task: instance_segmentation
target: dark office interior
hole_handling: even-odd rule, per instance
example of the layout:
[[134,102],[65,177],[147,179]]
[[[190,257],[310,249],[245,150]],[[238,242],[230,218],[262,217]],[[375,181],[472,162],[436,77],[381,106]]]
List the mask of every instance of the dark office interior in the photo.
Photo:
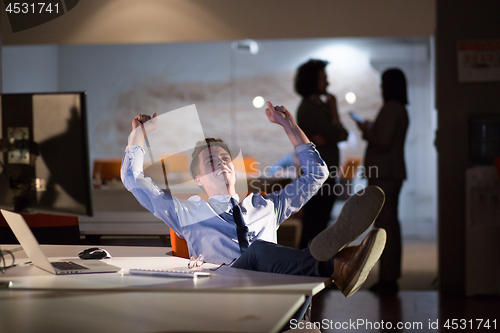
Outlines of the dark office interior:
[[[415,170],[415,175],[430,175],[435,182],[431,202],[419,202],[417,208],[431,211],[435,220],[423,225],[426,229],[421,234],[409,223],[404,259],[411,260],[413,265],[404,266],[401,288],[397,296],[374,295],[364,288],[347,300],[335,288],[327,288],[313,298],[311,322],[320,322],[325,319],[338,322],[362,319],[373,322],[422,322],[424,327],[418,331],[437,332],[449,331],[442,325],[452,319],[465,320],[467,331],[488,332],[498,328],[500,299],[500,252],[498,248],[500,225],[498,177],[492,184],[489,177],[494,164],[477,156],[471,128],[474,121],[500,115],[499,41],[500,2],[487,0],[376,0],[372,1],[320,0],[307,2],[280,0],[217,0],[155,1],[85,0],[61,17],[42,25],[14,33],[10,29],[6,14],[2,18],[1,48],[17,47],[14,52],[22,52],[22,47],[39,47],[53,64],[39,73],[48,75],[50,82],[49,89],[58,90],[58,84],[79,87],[80,78],[58,77],[50,70],[72,65],[58,56],[77,56],[79,50],[102,47],[115,48],[159,44],[177,44],[188,48],[190,44],[224,45],[248,39],[263,41],[262,45],[273,47],[273,41],[347,39],[380,42],[400,47],[424,45],[429,54],[428,69],[429,108],[435,132],[424,138],[414,135],[411,140],[431,141],[435,164],[430,171]],[[477,42],[492,41],[496,44],[496,77],[486,79],[466,77],[460,70],[460,42]],[[22,92],[40,87],[28,84],[29,72],[17,78],[8,67],[14,65],[0,53],[2,79],[0,86],[1,93]],[[163,246],[169,242],[163,237],[117,237],[98,238],[102,245],[129,245]],[[107,148],[114,159],[120,158],[115,146],[93,147],[91,138],[90,155],[104,160]],[[229,91],[219,95],[226,98],[221,113],[230,118],[229,105],[239,96]],[[222,76],[231,83],[232,75],[230,64],[233,58],[228,56],[221,61],[227,72],[213,74]],[[119,121],[114,134],[127,132],[130,121]],[[323,327],[320,332],[349,332],[348,327]],[[405,206],[410,208],[413,199],[409,186],[405,195]],[[490,322],[491,326],[472,327],[479,319]],[[272,97],[294,98],[279,89]],[[378,332],[384,330],[379,327],[368,327],[361,332]],[[97,238],[82,236],[81,241],[89,244]],[[242,146],[251,151],[254,147],[243,140]],[[168,107],[182,107],[181,99]],[[6,82],[6,72],[17,82]],[[251,80],[240,85],[241,90],[251,84]],[[113,139],[122,142],[125,148],[126,138]],[[106,111],[88,110],[96,115]],[[8,91],[7,87],[13,87],[22,91]],[[111,110],[120,109],[115,105],[108,105]],[[375,282],[370,275],[366,284]],[[399,331],[417,331],[408,327]],[[419,150],[412,161],[417,163]],[[133,102],[141,102],[135,95]]]

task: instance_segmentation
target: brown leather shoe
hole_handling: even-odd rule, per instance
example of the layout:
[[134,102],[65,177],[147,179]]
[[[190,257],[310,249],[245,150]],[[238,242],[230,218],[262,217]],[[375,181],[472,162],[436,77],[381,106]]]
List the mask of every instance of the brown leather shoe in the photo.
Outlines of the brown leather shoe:
[[359,289],[366,279],[370,271],[378,260],[384,249],[386,240],[386,233],[384,229],[372,229],[364,239],[361,244],[353,246],[349,246],[340,251],[334,258],[334,272],[332,276],[333,281],[342,292],[345,297],[349,297]]
[[344,204],[336,222],[318,234],[311,242],[309,249],[313,257],[320,261],[326,261],[332,258],[343,248],[355,240],[373,224],[382,208],[385,200],[385,194],[381,188],[374,186],[368,186],[350,197]]

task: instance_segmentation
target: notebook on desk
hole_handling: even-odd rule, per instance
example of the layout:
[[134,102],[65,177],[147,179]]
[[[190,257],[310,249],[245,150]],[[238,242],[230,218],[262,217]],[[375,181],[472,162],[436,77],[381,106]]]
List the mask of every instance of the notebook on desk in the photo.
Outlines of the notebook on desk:
[[121,271],[121,268],[96,260],[83,262],[83,260],[63,261],[50,262],[42,251],[38,242],[24,219],[21,215],[4,210],[0,210],[1,214],[2,214],[30,260],[31,260],[32,264],[50,273],[58,275],[75,274],[104,273],[109,273]]

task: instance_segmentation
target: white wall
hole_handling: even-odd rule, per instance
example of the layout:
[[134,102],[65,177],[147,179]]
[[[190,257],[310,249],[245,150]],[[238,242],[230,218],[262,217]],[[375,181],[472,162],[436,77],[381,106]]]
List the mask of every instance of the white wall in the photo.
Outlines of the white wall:
[[47,46],[22,46],[2,47],[2,64],[3,74],[2,79],[4,93],[25,92],[53,92],[58,91],[58,46],[45,45]]
[[[228,95],[229,69],[228,65],[229,55],[228,43],[202,43],[198,44],[126,45],[80,46],[61,46],[59,64],[59,87],[63,90],[85,90],[88,94],[89,130],[91,153],[93,158],[115,158],[121,156],[131,129],[131,119],[140,113],[161,114],[196,102],[202,121],[210,123],[212,110],[217,113],[219,118],[224,119],[223,114],[229,112]],[[168,136],[178,137],[184,134],[180,128],[178,133],[169,133]],[[219,92],[215,93],[207,90],[221,86]],[[215,98],[218,93],[224,97]],[[218,108],[214,110],[214,101]],[[228,122],[225,127],[231,128]]]

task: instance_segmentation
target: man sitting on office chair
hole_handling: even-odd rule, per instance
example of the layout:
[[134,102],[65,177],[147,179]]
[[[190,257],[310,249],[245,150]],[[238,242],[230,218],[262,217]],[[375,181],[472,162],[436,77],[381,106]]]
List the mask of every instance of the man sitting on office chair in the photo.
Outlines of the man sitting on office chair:
[[317,191],[328,176],[328,169],[313,145],[296,123],[294,118],[285,107],[275,107],[269,102],[265,112],[270,122],[282,126],[294,147],[302,166],[303,174],[281,190],[270,194],[252,193],[240,201],[235,189],[236,178],[230,151],[226,144],[219,139],[207,139],[194,149],[191,171],[196,183],[203,188],[209,197],[208,203],[198,195],[183,201],[161,189],[143,174],[144,147],[144,134],[155,130],[158,120],[157,116],[139,115],[132,120],[132,130],[122,163],[121,176],[125,186],[145,208],[161,219],[182,238],[186,239],[191,257],[202,254],[207,262],[232,264],[232,267],[267,272],[298,275],[331,277],[346,297],[357,291],[380,256],[385,245],[385,230],[376,228],[368,234],[360,245],[346,246],[367,229],[375,220],[383,204],[384,193],[377,187],[366,188],[346,202],[337,221],[313,239],[309,247],[302,251],[278,245],[276,231],[280,224],[305,204]]

